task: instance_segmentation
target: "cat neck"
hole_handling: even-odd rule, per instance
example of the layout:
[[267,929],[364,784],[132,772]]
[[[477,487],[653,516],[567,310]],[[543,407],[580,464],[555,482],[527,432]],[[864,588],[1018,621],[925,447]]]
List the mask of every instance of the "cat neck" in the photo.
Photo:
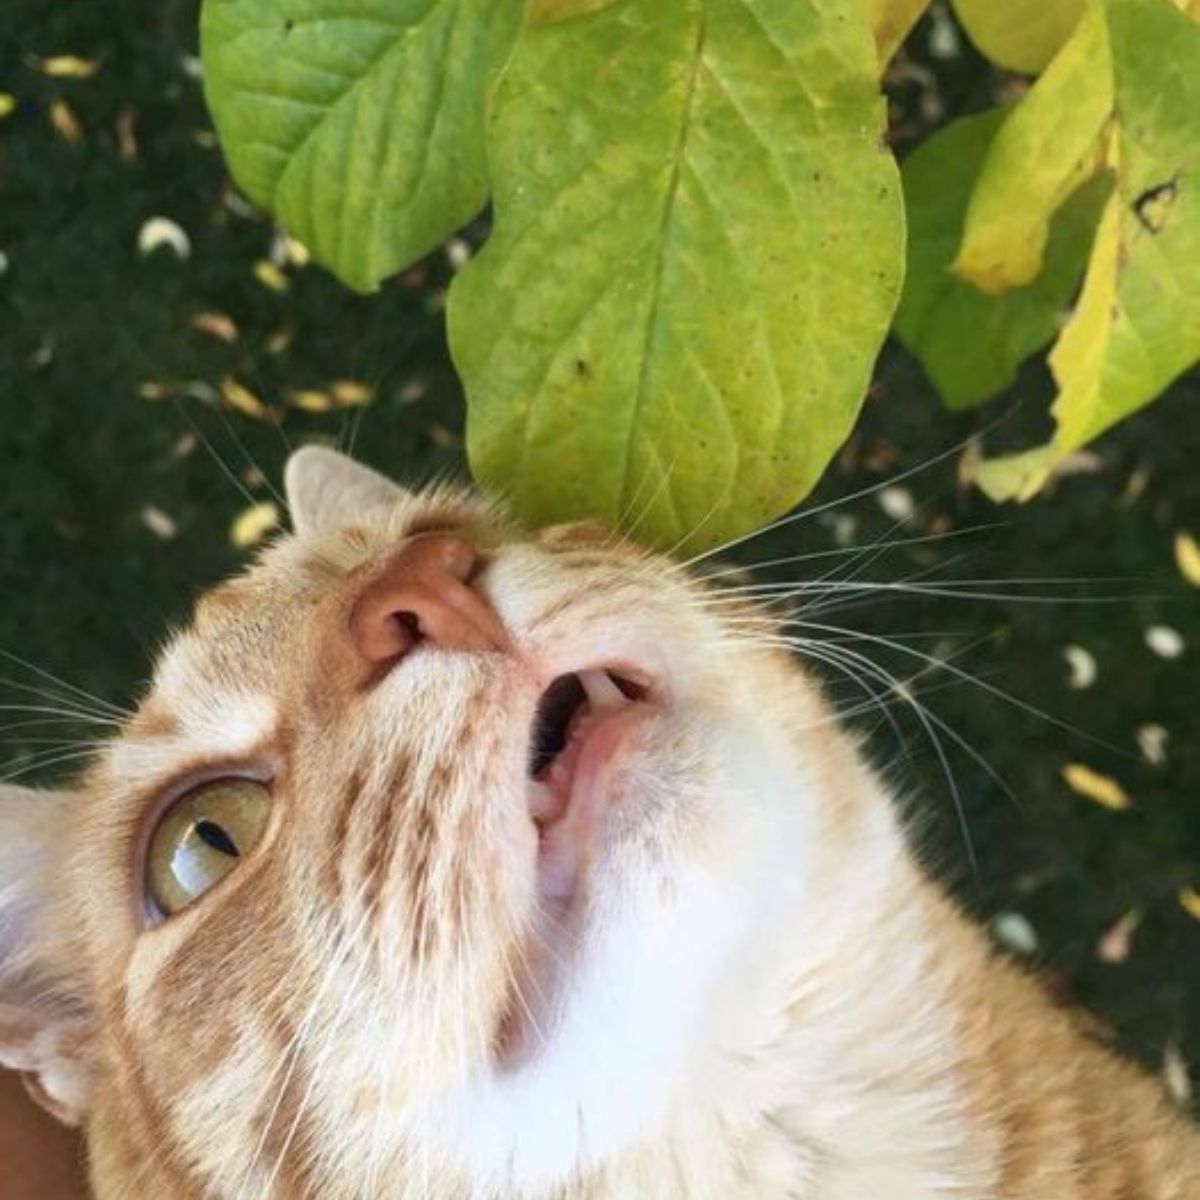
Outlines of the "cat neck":
[[640,1194],[850,1200],[882,1194],[893,1200],[992,1197],[994,1181],[980,1144],[989,1136],[974,1119],[954,991],[957,970],[946,960],[951,946],[983,961],[987,949],[913,863],[891,803],[847,739],[823,737],[820,752],[843,800],[818,808],[827,818],[817,829],[807,883],[770,914],[752,961],[733,973],[720,1005],[712,1052],[687,1081],[657,1168],[673,1177],[652,1188],[639,1179]]
[[[710,1051],[685,1080],[662,1139],[611,1174],[594,1194],[596,1200],[642,1195],[708,1200],[865,1200],[1021,1200],[1034,1195],[1064,1200],[1177,1200],[1200,1195],[1200,1135],[1169,1105],[1154,1081],[1086,1036],[1076,1015],[1054,1003],[1028,973],[1006,959],[920,869],[901,828],[894,800],[866,765],[853,741],[840,733],[807,750],[806,762],[821,761],[816,780],[826,791],[804,887],[781,892],[782,902],[770,913],[751,960],[732,973],[721,997]],[[812,800],[801,787],[791,799],[801,805]]]

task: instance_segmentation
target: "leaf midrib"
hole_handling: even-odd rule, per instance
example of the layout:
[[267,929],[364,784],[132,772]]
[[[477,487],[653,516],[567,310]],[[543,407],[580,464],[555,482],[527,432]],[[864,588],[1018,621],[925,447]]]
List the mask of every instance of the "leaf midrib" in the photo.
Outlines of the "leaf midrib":
[[396,31],[395,39],[360,73],[351,79],[347,87],[328,105],[324,107],[322,114],[305,133],[290,154],[289,159],[275,180],[269,205],[273,210],[277,210],[286,179],[294,166],[303,156],[314,139],[328,123],[336,112],[371,78],[382,69],[396,51],[406,46],[415,34],[424,27],[438,10],[446,5],[456,5],[459,0],[431,0],[429,6],[418,20],[407,25],[393,26]]
[[625,459],[622,471],[619,511],[624,513],[628,500],[635,434],[640,420],[646,386],[651,346],[659,324],[662,283],[670,226],[676,203],[692,123],[693,109],[707,32],[708,2],[701,6],[693,47],[687,86],[669,181],[665,190],[652,275],[652,291],[646,322],[629,426],[629,434],[625,442]]

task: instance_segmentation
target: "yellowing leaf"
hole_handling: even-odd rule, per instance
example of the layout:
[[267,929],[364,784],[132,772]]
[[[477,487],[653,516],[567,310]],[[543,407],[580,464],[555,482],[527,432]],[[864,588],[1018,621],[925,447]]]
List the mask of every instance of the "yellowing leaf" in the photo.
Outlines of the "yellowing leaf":
[[[1114,74],[1118,186],[1102,217],[1079,301],[1048,360],[1059,389],[1052,411],[1059,428],[1037,464],[1041,477],[1026,477],[1018,489],[1019,499],[1030,495],[1060,461],[1124,417],[1147,404],[1200,357],[1200,210],[1200,189],[1181,183],[1200,177],[1200,26],[1165,0],[1109,0],[1105,6]],[[1003,460],[979,466],[979,472],[1011,473],[1015,464]]]
[[254,419],[267,420],[272,416],[270,408],[254,393],[231,377],[226,377],[219,385],[221,398],[231,407]]
[[201,312],[193,316],[190,323],[194,329],[228,343],[234,343],[238,337],[238,330],[236,324],[228,315],[218,312]]
[[285,236],[283,240],[287,261],[297,268],[303,268],[311,262],[311,252],[304,244],[292,237]]
[[300,410],[312,413],[322,413],[330,411],[334,407],[333,397],[327,392],[316,389],[299,389],[291,391],[288,395],[289,403]]
[[79,119],[72,108],[65,100],[57,99],[51,104],[49,112],[51,123],[59,136],[69,143],[74,144],[79,143],[84,138],[84,129]]
[[156,505],[148,504],[142,508],[140,515],[142,523],[148,530],[161,540],[172,540],[177,536],[178,530],[177,524],[171,516]]
[[960,248],[951,270],[986,292],[996,293],[1029,283],[1040,271],[1052,217],[1068,196],[1101,166],[1101,133],[1112,109],[1112,76],[1107,29],[1102,9],[1093,6],[1041,78],[1016,105],[993,140],[971,196]]
[[1192,887],[1179,889],[1178,896],[1179,902],[1186,912],[1196,920],[1200,920],[1200,888]]
[[100,68],[100,63],[96,60],[70,55],[59,55],[42,59],[38,65],[40,72],[50,77],[72,79],[86,79],[95,75]]
[[271,333],[266,340],[265,347],[268,354],[277,355],[284,352],[290,345],[295,331],[287,327]]
[[351,380],[336,380],[330,386],[330,391],[334,400],[339,407],[360,407],[369,404],[373,397],[372,390],[364,384]]
[[956,120],[933,135],[905,159],[901,171],[908,220],[907,269],[901,301],[894,320],[894,333],[922,362],[948,408],[961,408],[981,401],[1012,383],[1023,360],[1056,337],[1083,272],[1096,223],[1110,186],[1106,177],[1089,182],[1056,213],[1042,271],[1028,285],[994,297],[953,276],[948,268],[961,232],[973,185],[1006,114],[1001,109]]
[[1110,331],[1116,298],[1120,249],[1120,195],[1114,195],[1110,200],[1101,219],[1082,293],[1072,318],[1065,327],[1050,356],[1050,366],[1057,380],[1072,382],[1076,395],[1093,393],[1098,389],[1104,361],[1102,349]]
[[1174,540],[1174,551],[1176,563],[1183,578],[1194,587],[1200,587],[1200,546],[1192,535],[1186,532],[1178,532]]
[[[1054,443],[1060,454],[1069,453],[1147,402],[1200,357],[1200,274],[1193,268],[1200,259],[1200,194],[1195,187],[1176,188],[1175,181],[1200,176],[1200,26],[1160,0],[1113,0],[1108,7],[1118,110],[1121,117],[1118,191],[1103,219],[1079,305],[1049,362],[1060,388],[1053,410],[1059,426]],[[1143,211],[1148,203],[1158,204],[1152,223]],[[1160,204],[1169,195],[1169,209]]]
[[886,65],[929,4],[930,0],[858,0],[859,6],[871,26],[875,39],[881,66]]
[[1071,33],[1083,12],[1087,0],[953,0],[954,9],[972,41],[989,59],[1010,70],[1037,74],[1046,66]]
[[232,543],[237,547],[246,548],[258,543],[280,523],[280,510],[274,502],[266,501],[252,505],[241,512],[232,523],[229,536]]
[[17,103],[16,99],[12,94],[5,92],[0,92],[0,119],[4,119],[13,113],[17,107]]
[[143,255],[149,255],[160,247],[169,247],[179,259],[184,260],[191,256],[191,243],[186,231],[174,220],[159,215],[148,219],[139,230],[138,239],[138,251]]
[[1118,782],[1110,777],[1102,774],[1083,764],[1071,763],[1062,768],[1062,779],[1076,793],[1104,807],[1117,811],[1129,808],[1131,802],[1126,792]]
[[133,109],[129,107],[125,107],[119,112],[116,123],[117,142],[119,156],[123,162],[132,162],[136,160],[138,152],[138,146],[136,130],[136,115]]
[[256,262],[253,269],[255,277],[262,285],[277,293],[282,293],[288,290],[290,283],[285,273],[275,264],[265,259]]

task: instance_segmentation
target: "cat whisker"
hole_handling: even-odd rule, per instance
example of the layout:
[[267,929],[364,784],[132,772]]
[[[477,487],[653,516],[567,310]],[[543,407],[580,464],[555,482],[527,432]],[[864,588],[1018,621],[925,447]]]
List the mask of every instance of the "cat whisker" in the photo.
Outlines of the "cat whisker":
[[74,722],[118,729],[122,728],[122,722],[113,718],[104,717],[70,708],[28,704],[0,704],[0,712],[8,712],[26,714],[39,714]]
[[107,743],[91,739],[78,739],[43,737],[25,737],[6,737],[0,738],[0,743],[17,747],[30,746],[42,746],[60,749],[86,749],[94,752],[103,748]]
[[[771,568],[832,558],[844,559],[861,553],[861,546],[847,546],[829,548],[762,560],[742,565],[736,564],[703,574],[700,579],[706,583],[733,575],[742,575]],[[886,544],[887,550],[934,544],[1006,527],[1008,522],[992,522],[913,537],[891,539]]]
[[343,427],[344,431],[349,430],[346,442],[348,456],[353,457],[355,448],[368,407],[364,405],[352,411],[347,412]]
[[860,702],[869,710],[874,709],[889,725],[898,743],[908,756],[908,742],[905,734],[889,705],[888,695],[901,700],[903,696],[898,681],[884,680],[883,692],[877,690],[874,684],[879,682],[879,674],[871,675],[855,669],[833,649],[816,642],[805,643],[804,639],[784,639],[782,643],[789,649],[818,662],[822,662],[838,671],[856,687],[867,694],[868,700]]
[[[833,647],[821,645],[822,652],[855,664],[887,686],[906,702],[922,726],[937,757],[949,789],[972,870],[978,870],[977,857],[967,821],[962,793],[943,744],[937,731],[941,730],[963,749],[996,780],[1011,798],[1012,793],[978,751],[960,734],[918,700],[904,684],[884,668],[867,657],[843,646]],[[804,645],[804,639],[799,639],[801,652],[814,653],[813,644]]]
[[177,396],[172,396],[172,402],[178,413],[187,423],[220,471],[247,502],[252,505],[258,501],[231,467],[227,464],[203,430],[188,410],[183,400]]
[[836,499],[786,514],[749,533],[739,536],[677,564],[678,569],[686,570],[707,559],[722,555],[760,536],[802,521],[811,519],[822,513],[872,495],[932,468],[962,452],[974,441],[989,430],[991,425],[978,434],[974,434],[925,460],[878,482]]
[[[636,491],[616,525],[624,537],[635,541],[637,531],[669,484],[677,464],[678,458],[677,453],[665,471],[655,471],[648,467],[644,473]],[[627,520],[627,516],[638,502],[647,483],[656,476],[658,480],[657,484],[632,521]]]
[[1129,603],[1131,595],[1114,593],[1099,596],[983,591],[987,587],[1028,585],[1033,586],[1076,586],[1086,582],[1111,582],[1106,580],[1014,578],[1002,580],[953,579],[932,584],[902,580],[819,580],[792,582],[763,582],[719,589],[714,596],[742,599],[786,599],[842,593],[871,594],[894,592],[905,595],[1013,603]]
[[[4,658],[48,682],[67,694],[76,698],[76,703],[85,703],[89,708],[99,712],[104,712],[119,718],[126,718],[133,715],[131,710],[103,699],[35,664],[5,649],[0,648],[0,658]],[[34,690],[33,685],[5,678],[0,680],[8,686],[30,691]]]
[[[966,821],[960,790],[937,731],[948,737],[971,757],[1013,802],[1018,803],[1010,787],[978,750],[940,716],[918,700],[913,687],[923,676],[947,671],[956,684],[970,684],[990,690],[1015,702],[1013,698],[977,676],[953,666],[951,659],[967,653],[987,639],[977,639],[944,658],[938,658],[913,649],[898,641],[829,626],[817,626],[817,630],[834,633],[819,640],[783,634],[758,640],[767,644],[789,647],[799,653],[838,668],[861,686],[864,680],[852,670],[853,666],[884,685],[893,696],[911,708],[924,729],[938,757],[951,792],[968,852],[974,867],[975,856]],[[864,640],[890,646],[918,658],[923,667],[906,680],[900,680],[869,657],[849,648],[847,644]],[[881,699],[876,695],[872,703],[862,705],[866,710],[877,706],[884,715],[893,699]],[[827,721],[831,724],[846,720],[850,714],[843,708]],[[890,721],[899,741],[904,742],[903,735],[895,723]],[[804,622],[788,622],[788,624],[812,625]]]
[[7,783],[61,764],[94,758],[96,750],[89,748],[54,754],[47,754],[33,757],[28,763],[0,775],[0,782]]
[[[271,495],[281,507],[286,509],[286,499],[271,479],[270,474],[264,470],[250,452],[238,434],[233,424],[221,406],[217,404],[214,409],[230,439],[248,467],[262,479]],[[282,424],[276,421],[271,423],[282,432]],[[291,450],[284,434],[285,451]]]
[[[728,495],[726,491],[716,498],[704,517],[689,530],[679,537],[673,545],[668,548],[665,555],[672,560],[685,544],[699,535],[712,519],[725,505],[728,499]],[[693,559],[675,565],[675,570],[683,570],[698,559]]]
[[1125,758],[1133,757],[1128,751],[1088,732],[958,667],[949,659],[937,658],[904,643],[892,640],[884,636],[798,618],[791,618],[784,622],[785,626],[808,629],[825,634],[834,634],[890,649],[928,664],[933,670],[944,670],[990,695],[1011,705],[1020,711],[1044,721],[1053,726]]
[[[11,734],[18,730],[25,729],[39,729],[58,726],[75,726],[92,724],[88,720],[75,716],[50,717],[46,716],[35,716],[24,720],[8,722],[0,726],[0,734]],[[10,741],[20,741],[25,739],[14,738]],[[97,741],[97,745],[105,744],[102,740]]]

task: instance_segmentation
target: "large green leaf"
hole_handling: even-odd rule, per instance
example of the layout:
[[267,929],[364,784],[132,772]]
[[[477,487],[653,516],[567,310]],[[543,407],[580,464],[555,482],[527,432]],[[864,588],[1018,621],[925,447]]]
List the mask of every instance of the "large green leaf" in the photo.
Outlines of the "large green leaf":
[[1072,32],[1088,0],[953,0],[953,7],[971,39],[987,57],[1011,70],[1037,74],[1047,65]]
[[1095,1],[1040,79],[1014,108],[993,140],[970,199],[962,242],[952,269],[989,293],[1026,285],[1039,274],[1053,215],[1081,181],[1099,168],[1103,143],[1101,133],[1112,112],[1112,75],[1106,22],[1101,4]]
[[895,165],[881,143],[883,116],[872,35],[852,0],[620,0],[597,9],[594,0],[558,1],[535,12],[494,96],[490,134],[496,222],[489,244],[456,280],[450,299],[450,345],[469,394],[468,448],[476,476],[509,494],[518,513],[531,520],[597,516],[637,527],[638,535],[660,543],[712,544],[786,510],[810,489],[852,425],[896,299],[902,263],[902,211]]
[[202,47],[207,97],[234,177],[252,198],[272,210],[284,226],[348,284],[363,291],[429,251],[482,208],[488,191],[484,135],[484,96],[493,73],[507,55],[520,23],[521,5],[517,0],[205,0],[202,12]]
[[1003,110],[993,110],[978,116],[963,118],[931,137],[907,158],[901,171],[909,225],[907,273],[895,324],[896,336],[920,359],[949,408],[961,408],[982,400],[1011,384],[1022,361],[1054,337],[1082,275],[1099,213],[1111,184],[1104,178],[1093,181],[1072,197],[1055,218],[1042,270],[1027,286],[993,297],[954,277],[950,271],[975,179],[1007,117]]
[[1031,496],[1063,457],[1152,400],[1200,357],[1200,192],[1193,184],[1200,176],[1200,26],[1166,0],[1106,0],[1113,59],[1119,162],[1118,187],[1103,216],[1079,304],[1049,359],[1060,390],[1053,409],[1059,429],[1045,451],[982,464],[977,478],[998,499]]

